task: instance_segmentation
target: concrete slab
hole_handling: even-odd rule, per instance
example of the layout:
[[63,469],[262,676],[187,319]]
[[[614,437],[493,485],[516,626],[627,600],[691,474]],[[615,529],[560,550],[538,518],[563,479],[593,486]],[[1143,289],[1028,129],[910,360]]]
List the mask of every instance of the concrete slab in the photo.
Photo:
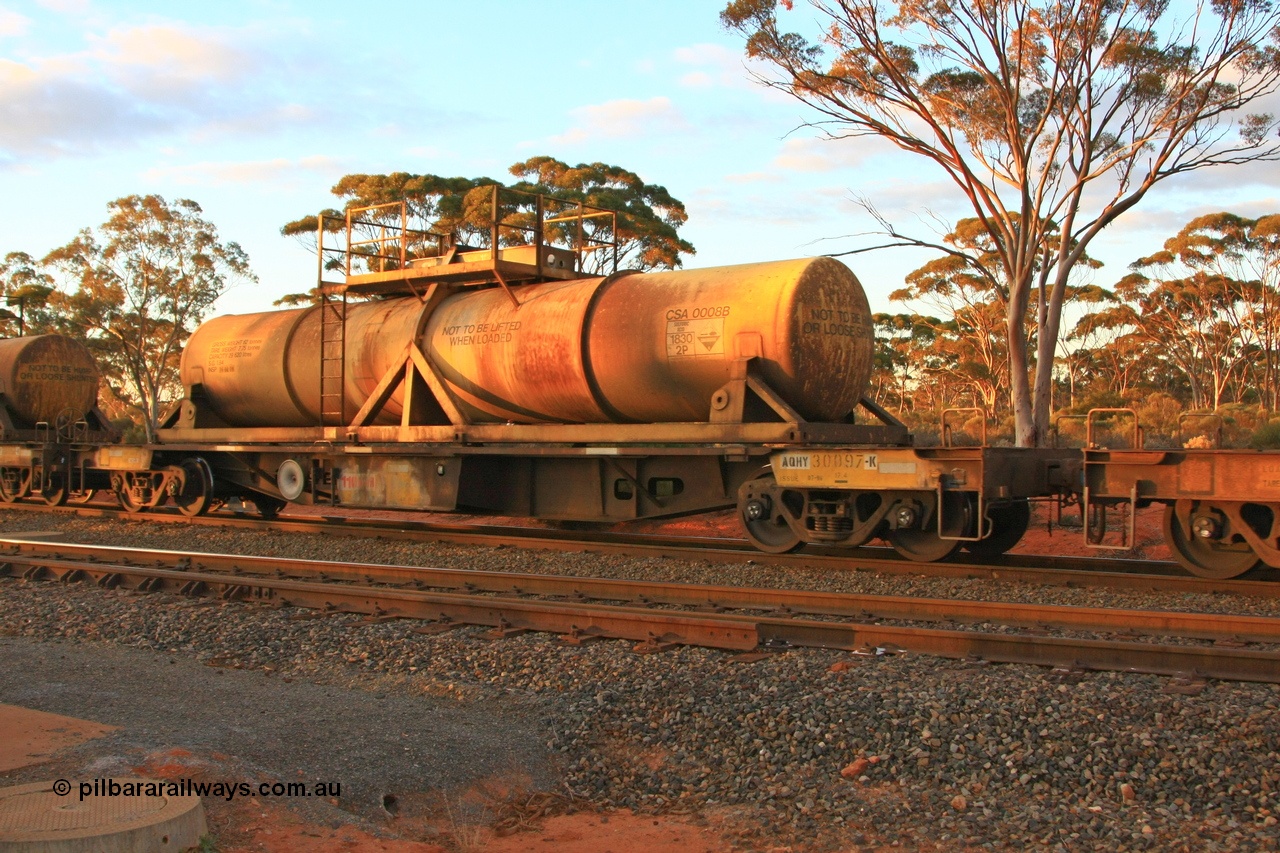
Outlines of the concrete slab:
[[82,795],[83,788],[71,789],[64,779],[0,789],[0,850],[16,853],[133,853],[137,851],[185,851],[195,848],[208,829],[200,797],[193,794],[167,792],[178,784],[128,777],[120,779],[95,779],[99,792]]
[[5,732],[5,737],[0,738],[0,773],[48,761],[59,750],[105,735],[118,727],[66,716],[38,711],[13,705],[0,704],[0,731]]

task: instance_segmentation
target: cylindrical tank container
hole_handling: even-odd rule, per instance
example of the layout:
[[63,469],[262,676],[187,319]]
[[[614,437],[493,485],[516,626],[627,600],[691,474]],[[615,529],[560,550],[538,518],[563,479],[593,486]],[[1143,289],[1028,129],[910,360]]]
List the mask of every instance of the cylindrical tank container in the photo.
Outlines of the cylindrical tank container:
[[[520,286],[513,290],[518,306],[503,288],[464,289],[428,311],[413,298],[350,304],[346,333],[346,411],[349,417],[359,409],[387,369],[402,360],[406,340],[416,340],[472,422],[674,422],[707,420],[711,395],[730,379],[733,360],[756,355],[765,380],[807,420],[835,420],[852,410],[870,378],[873,353],[873,326],[866,297],[856,277],[838,260],[821,258],[695,270],[623,275]],[[320,308],[220,318],[202,325],[189,341],[181,366],[184,385],[201,384],[216,414],[235,426],[299,426],[319,423]],[[380,423],[398,423],[403,397],[399,391],[385,405]]]
[[99,380],[99,373],[92,355],[84,345],[73,338],[54,334],[0,340],[0,391],[4,396],[4,403],[15,426],[22,428],[32,428],[39,422],[54,424],[61,418],[76,421],[84,417],[96,404]]
[[[322,307],[314,307],[276,312],[220,316],[201,325],[188,341],[181,360],[181,379],[187,390],[199,383],[216,414],[235,427],[289,427],[318,425],[320,419]],[[348,306],[345,332],[344,413],[353,418],[389,366],[402,363],[407,341],[414,340],[424,320],[423,304],[412,298],[354,303]],[[397,392],[374,423],[398,423],[403,399],[402,391]],[[325,324],[336,323],[336,317],[328,317]]]

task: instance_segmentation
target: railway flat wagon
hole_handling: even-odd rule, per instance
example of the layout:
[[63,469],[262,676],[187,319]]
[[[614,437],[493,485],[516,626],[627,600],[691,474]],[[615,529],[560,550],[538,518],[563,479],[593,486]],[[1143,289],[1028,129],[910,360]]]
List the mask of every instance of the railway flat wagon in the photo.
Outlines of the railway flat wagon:
[[[1280,569],[1280,453],[1241,449],[1221,449],[1221,422],[1215,416],[1193,415],[1185,417],[1209,421],[1192,430],[1208,447],[1144,448],[1143,431],[1131,409],[1099,409],[1089,413],[1083,461],[1082,505],[1087,543],[1095,548],[1126,550],[1134,545],[1136,512],[1155,503],[1164,505],[1163,537],[1177,561],[1193,574],[1222,580],[1237,577],[1262,565]],[[1094,437],[1116,423],[1133,425],[1116,448],[1103,447]]]
[[319,304],[302,309],[215,318],[195,331],[181,363],[185,396],[161,424],[159,453],[188,473],[180,483],[130,482],[130,504],[144,509],[176,490],[192,515],[233,497],[252,501],[269,516],[289,502],[381,509],[467,511],[583,522],[612,522],[737,507],[750,540],[764,550],[782,552],[813,542],[852,546],[881,535],[912,560],[939,560],[961,546],[996,554],[1015,544],[1028,523],[1027,500],[1068,494],[1078,473],[1078,451],[1026,451],[987,447],[913,448],[906,427],[863,396],[872,370],[873,324],[862,285],[843,263],[822,258],[678,271],[589,273],[584,268],[617,253],[611,212],[539,197],[513,199],[495,187],[489,247],[459,246],[451,237],[409,228],[403,207],[354,210],[338,226],[319,218]]

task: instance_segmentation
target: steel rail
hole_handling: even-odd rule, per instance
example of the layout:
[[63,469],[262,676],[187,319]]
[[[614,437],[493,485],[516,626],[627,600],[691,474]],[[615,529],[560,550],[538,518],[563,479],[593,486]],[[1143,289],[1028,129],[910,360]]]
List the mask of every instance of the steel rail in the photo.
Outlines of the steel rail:
[[26,565],[38,560],[57,565],[107,559],[116,565],[140,565],[147,561],[171,563],[193,570],[276,578],[289,577],[511,594],[551,596],[702,608],[774,611],[810,615],[934,622],[939,621],[1153,635],[1246,642],[1280,643],[1280,618],[1254,615],[1088,607],[865,594],[584,577],[560,575],[324,561],[30,541],[16,538],[0,539],[0,562],[20,556]]
[[[326,581],[299,580],[276,574],[271,576],[229,571],[216,572],[192,568],[201,555],[178,552],[150,553],[151,561],[177,562],[182,568],[161,568],[111,560],[117,549],[103,549],[98,559],[61,559],[32,551],[4,554],[0,569],[7,573],[26,565],[25,577],[35,579],[50,574],[63,581],[91,578],[102,586],[130,586],[147,592],[168,589],[187,594],[205,594],[217,590],[223,599],[251,599],[282,606],[291,605],[380,616],[432,619],[447,626],[486,625],[505,631],[552,631],[579,638],[596,636],[741,650],[789,646],[857,650],[895,648],[953,658],[978,658],[993,662],[1038,664],[1090,669],[1109,669],[1280,683],[1280,651],[1026,635],[725,613],[704,614],[582,601],[543,600]],[[578,584],[588,578],[560,578]],[[1242,617],[1222,616],[1224,622]],[[274,561],[297,565],[299,561]]]
[[737,539],[603,532],[564,531],[525,527],[355,519],[327,516],[316,519],[257,519],[234,515],[210,515],[191,518],[175,513],[133,513],[98,507],[48,507],[29,503],[2,506],[38,512],[54,511],[99,518],[332,535],[345,535],[484,546],[513,546],[534,550],[613,553],[726,563],[750,562],[781,567],[838,571],[869,571],[888,574],[1017,582],[1129,590],[1280,598],[1280,571],[1265,572],[1268,579],[1213,579],[1190,576],[1174,563],[1150,560],[1009,555],[1001,561],[986,562],[959,560],[935,563],[914,562],[898,556],[887,548],[833,549],[815,548],[789,554],[766,554]]

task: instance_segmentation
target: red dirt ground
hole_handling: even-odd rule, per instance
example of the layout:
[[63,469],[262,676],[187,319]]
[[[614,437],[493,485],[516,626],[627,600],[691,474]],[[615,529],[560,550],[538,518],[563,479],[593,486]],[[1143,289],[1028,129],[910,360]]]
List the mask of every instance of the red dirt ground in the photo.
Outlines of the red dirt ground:
[[456,851],[482,851],[489,853],[527,853],[542,850],[555,853],[717,853],[731,849],[712,830],[666,816],[660,819],[634,815],[625,810],[608,814],[582,813],[547,817],[534,832],[521,832],[500,838],[481,826],[440,829],[443,844],[379,838],[351,827],[331,828],[307,824],[285,808],[246,802],[211,820],[211,828],[217,826],[220,853],[392,853],[452,853]]
[[45,762],[59,750],[102,736],[117,727],[0,703],[0,729],[4,734],[0,741],[0,773]]
[[[313,823],[286,806],[265,802],[256,797],[236,798],[231,801],[205,797],[204,804],[208,823],[220,853],[448,853],[484,850],[490,853],[524,853],[533,849],[563,853],[627,853],[641,850],[656,853],[721,853],[730,847],[703,819],[672,816],[654,818],[623,811],[600,813],[580,812],[526,820],[532,830],[500,835],[487,827],[450,814],[431,813],[392,819],[387,834],[401,837],[380,837],[343,822]],[[60,750],[98,738],[116,727],[10,705],[0,705],[0,772],[34,766],[54,760]],[[227,771],[220,769],[230,757],[217,754],[201,756],[180,748],[150,754],[131,769],[131,775],[157,779],[217,780],[227,778]],[[510,792],[494,785],[462,794],[457,802],[483,803]],[[439,842],[407,840],[403,838],[436,838]]]

